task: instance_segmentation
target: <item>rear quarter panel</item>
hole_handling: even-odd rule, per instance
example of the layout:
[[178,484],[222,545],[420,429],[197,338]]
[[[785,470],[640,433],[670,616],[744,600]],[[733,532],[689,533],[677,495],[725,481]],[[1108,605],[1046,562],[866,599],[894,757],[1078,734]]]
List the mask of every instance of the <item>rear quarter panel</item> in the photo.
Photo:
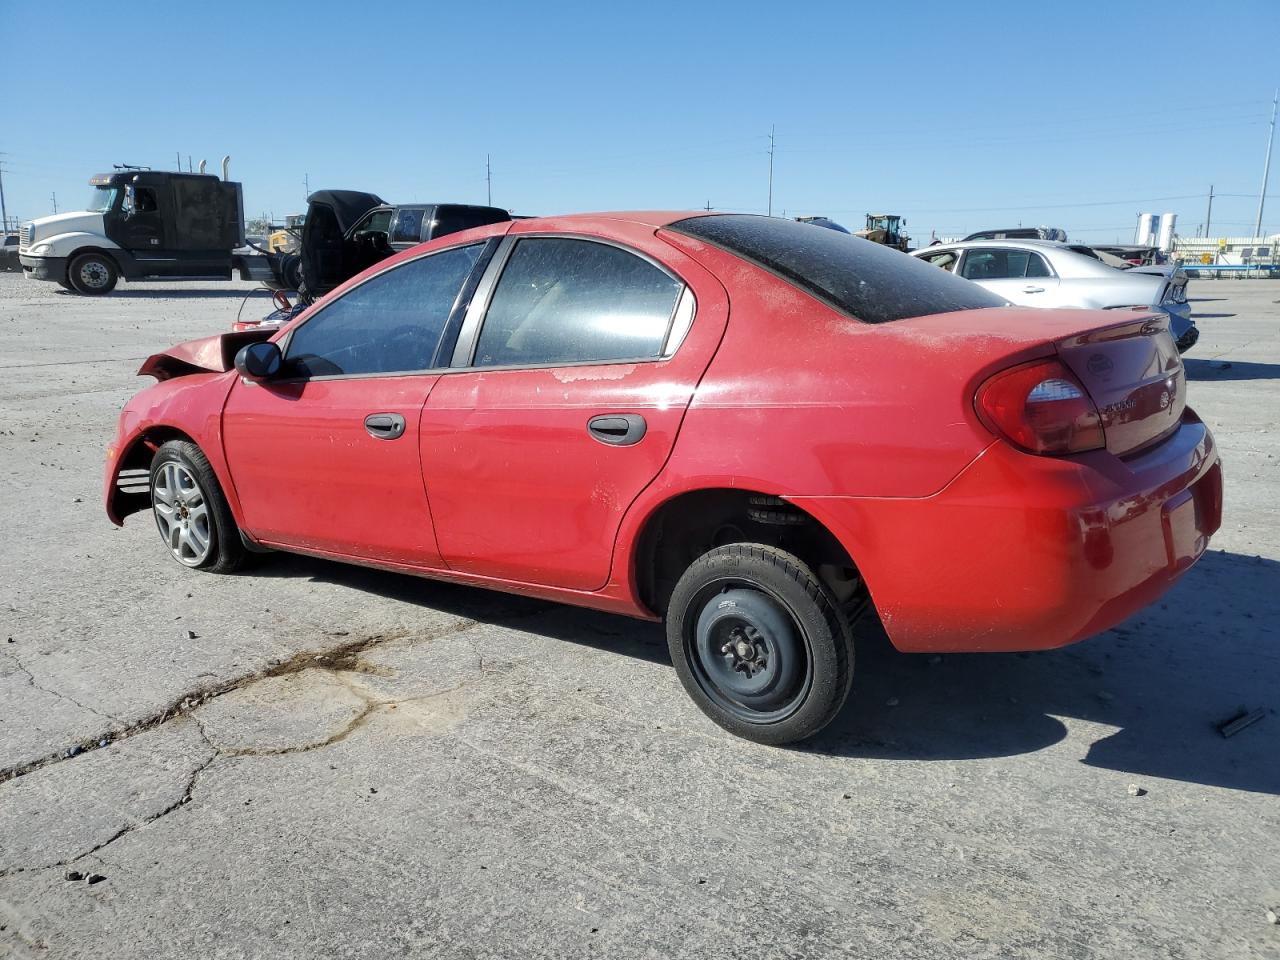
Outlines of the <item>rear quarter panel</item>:
[[711,268],[730,291],[730,318],[721,346],[697,390],[662,482],[680,486],[715,485],[753,489],[784,496],[924,497],[938,491],[994,439],[976,418],[972,400],[978,384],[996,368],[1053,351],[1049,343],[1028,347],[1025,331],[1005,337],[988,331],[962,335],[968,314],[963,312],[874,325],[850,319],[769,272],[684,235],[663,234]]

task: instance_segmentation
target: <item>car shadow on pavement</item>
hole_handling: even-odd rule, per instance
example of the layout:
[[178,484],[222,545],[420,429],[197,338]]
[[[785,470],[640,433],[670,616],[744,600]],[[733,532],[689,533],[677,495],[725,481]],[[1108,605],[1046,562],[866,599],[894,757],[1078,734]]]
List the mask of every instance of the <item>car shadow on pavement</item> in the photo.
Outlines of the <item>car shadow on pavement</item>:
[[[1207,554],[1161,601],[1105,634],[1064,649],[1028,654],[961,654],[938,657],[897,653],[876,626],[861,632],[853,690],[843,715],[806,748],[828,754],[887,759],[965,759],[1033,752],[1068,736],[1063,717],[1099,725],[1096,731],[1073,724],[1073,735],[1088,743],[1081,762],[1098,768],[1280,795],[1280,765],[1273,756],[1280,692],[1280,564],[1260,558],[1216,551]],[[1265,711],[1262,720],[1226,739],[1218,729],[1225,721],[1258,708]]]
[[[1069,735],[1062,717],[1086,721],[1097,729],[1074,725],[1085,764],[1137,776],[1145,775],[1280,795],[1280,770],[1273,747],[1280,715],[1280,562],[1216,551],[1208,553],[1161,601],[1105,634],[1060,650],[1033,653],[925,655],[897,653],[873,618],[858,627],[854,684],[846,708],[823,733],[795,749],[829,756],[912,761],[981,759],[1028,754],[1057,743]],[[662,626],[534,599],[298,556],[279,555],[249,571],[252,576],[312,578],[460,616],[662,664],[670,664]],[[1228,739],[1217,727],[1242,712],[1263,708],[1263,719]]]
[[1234,313],[1216,313],[1211,312],[1207,313],[1195,313],[1191,314],[1191,319],[1195,320],[1214,319],[1223,319],[1238,316]]
[[1199,381],[1263,380],[1270,379],[1280,379],[1280,364],[1249,362],[1230,360],[1213,360],[1194,358],[1184,358],[1183,363],[1187,379]]

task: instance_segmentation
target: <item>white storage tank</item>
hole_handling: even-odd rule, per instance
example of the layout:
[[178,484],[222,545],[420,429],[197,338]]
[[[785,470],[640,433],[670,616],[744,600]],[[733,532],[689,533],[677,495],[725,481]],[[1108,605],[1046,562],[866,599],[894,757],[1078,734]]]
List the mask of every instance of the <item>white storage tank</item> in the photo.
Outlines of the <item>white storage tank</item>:
[[1176,213],[1166,213],[1160,216],[1156,244],[1164,254],[1171,253],[1173,246],[1173,241],[1176,219]]
[[1138,221],[1134,244],[1140,246],[1147,246],[1152,245],[1155,232],[1154,215],[1146,213],[1141,213],[1138,217]]

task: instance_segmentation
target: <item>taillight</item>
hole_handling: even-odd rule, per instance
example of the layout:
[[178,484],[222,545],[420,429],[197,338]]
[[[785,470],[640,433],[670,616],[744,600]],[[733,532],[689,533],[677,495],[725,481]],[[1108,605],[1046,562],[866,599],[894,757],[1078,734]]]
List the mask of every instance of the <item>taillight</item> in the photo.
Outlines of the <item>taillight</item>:
[[993,376],[979,388],[975,400],[977,413],[986,426],[1028,452],[1046,455],[1059,455],[1103,448],[1105,440],[1100,414],[1085,389],[1065,365],[1057,360],[1044,360],[1016,366]]

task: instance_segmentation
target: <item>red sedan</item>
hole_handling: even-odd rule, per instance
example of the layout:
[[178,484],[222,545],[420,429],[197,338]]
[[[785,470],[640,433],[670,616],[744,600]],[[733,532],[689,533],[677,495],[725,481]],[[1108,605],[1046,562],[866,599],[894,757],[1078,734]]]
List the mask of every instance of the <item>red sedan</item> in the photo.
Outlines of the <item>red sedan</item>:
[[1160,596],[1201,554],[1221,521],[1222,477],[1212,434],[1185,403],[1185,375],[1165,318],[1138,311],[1024,310],[930,265],[858,238],[781,218],[686,213],[589,215],[499,223],[422,245],[369,269],[277,330],[230,333],[152,356],[141,370],[160,380],[125,406],[106,469],[106,511],[114,522],[149,506],[167,548],[183,565],[225,573],[251,552],[286,550],[538,596],[665,622],[672,660],[687,691],[711,718],[737,735],[776,745],[815,734],[839,712],[852,680],[851,623],[872,607],[901,651],[1005,651],[1056,648],[1106,629]]

